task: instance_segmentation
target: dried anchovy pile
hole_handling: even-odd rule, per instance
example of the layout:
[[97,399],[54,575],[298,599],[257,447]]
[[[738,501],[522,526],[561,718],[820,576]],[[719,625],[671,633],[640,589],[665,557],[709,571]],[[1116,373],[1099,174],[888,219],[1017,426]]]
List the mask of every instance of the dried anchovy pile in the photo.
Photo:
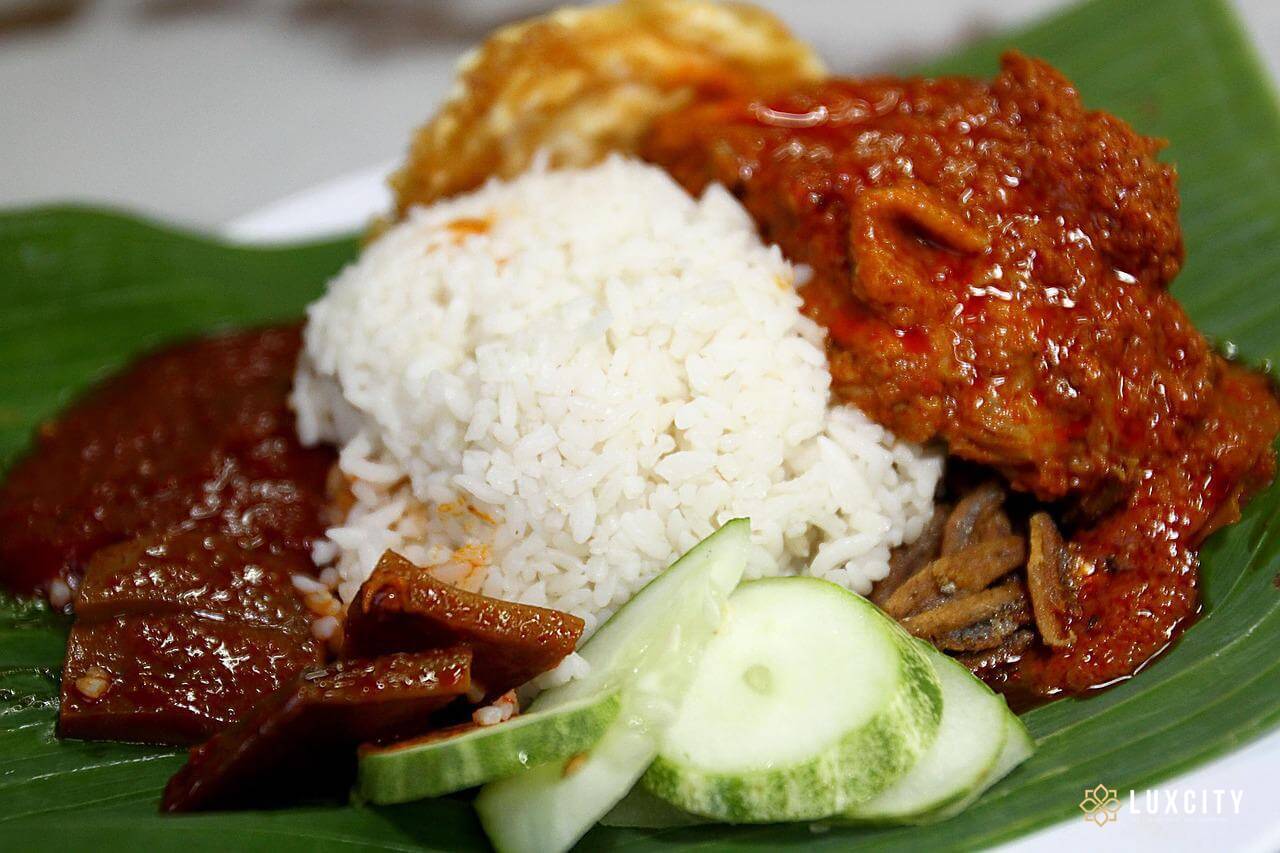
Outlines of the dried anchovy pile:
[[1053,520],[1043,511],[1030,516],[1024,536],[1016,532],[1005,506],[1006,492],[990,481],[965,494],[953,507],[940,505],[918,539],[893,554],[889,574],[872,588],[871,599],[915,635],[955,655],[975,671],[1016,659],[1038,638],[1051,648],[1069,645],[1075,641],[1067,620],[1074,603],[1069,581],[1071,556]]

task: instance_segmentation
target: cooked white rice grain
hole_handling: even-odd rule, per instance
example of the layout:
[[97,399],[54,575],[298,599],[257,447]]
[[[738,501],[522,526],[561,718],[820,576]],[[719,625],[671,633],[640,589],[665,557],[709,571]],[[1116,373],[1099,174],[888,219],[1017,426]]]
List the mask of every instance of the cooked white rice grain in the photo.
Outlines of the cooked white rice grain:
[[863,593],[887,572],[890,549],[917,535],[930,512],[942,457],[899,440],[852,408],[832,404],[821,329],[800,314],[793,267],[759,240],[745,211],[721,188],[694,201],[658,168],[619,158],[585,171],[534,172],[410,214],[371,245],[311,308],[294,398],[302,440],[335,442],[355,503],[316,553],[337,567],[342,597],[350,599],[385,549],[393,548],[450,582],[499,597],[568,610],[585,618],[590,630],[682,552],[734,516],[751,516],[754,533],[748,575],[811,572]]

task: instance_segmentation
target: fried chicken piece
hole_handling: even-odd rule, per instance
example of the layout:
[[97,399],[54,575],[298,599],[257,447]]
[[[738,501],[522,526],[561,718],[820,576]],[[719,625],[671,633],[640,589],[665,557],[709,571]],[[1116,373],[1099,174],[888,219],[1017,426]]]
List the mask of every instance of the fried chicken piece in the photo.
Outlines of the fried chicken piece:
[[453,94],[437,115],[415,134],[407,164],[392,177],[398,217],[412,207],[475,188],[491,177],[512,177],[525,170],[540,151],[556,166],[586,166],[613,151],[633,151],[655,116],[700,97],[818,79],[824,72],[820,59],[769,13],[749,6],[694,0],[624,0],[616,4],[586,8],[568,8],[501,29],[462,61]]
[[641,150],[695,194],[718,181],[741,199],[767,239],[814,272],[802,291],[806,311],[827,328],[834,387],[839,394],[900,435],[920,442],[941,439],[953,455],[994,467],[1017,489],[1063,506],[1079,527],[1069,547],[1069,575],[1078,599],[1065,627],[1075,642],[1024,655],[1022,677],[1038,690],[1079,689],[1127,674],[1160,649],[1195,610],[1195,549],[1208,533],[1237,516],[1240,501],[1273,476],[1271,443],[1280,427],[1280,407],[1267,380],[1217,356],[1166,289],[1183,262],[1175,172],[1155,159],[1160,146],[1107,113],[1086,111],[1071,83],[1048,65],[1011,52],[991,83],[966,78],[831,80],[792,88],[783,94],[705,99],[659,118]]

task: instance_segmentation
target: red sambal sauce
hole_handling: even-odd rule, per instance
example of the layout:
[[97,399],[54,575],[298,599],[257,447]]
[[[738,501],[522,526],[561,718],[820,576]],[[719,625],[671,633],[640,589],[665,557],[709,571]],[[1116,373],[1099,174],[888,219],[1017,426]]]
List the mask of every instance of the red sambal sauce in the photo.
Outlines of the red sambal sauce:
[[17,593],[47,592],[61,581],[74,590],[92,555],[100,548],[149,532],[184,526],[212,528],[241,548],[268,553],[302,554],[324,530],[326,510],[325,482],[333,457],[332,449],[301,447],[287,401],[302,340],[299,325],[239,332],[175,345],[146,356],[95,387],[55,419],[40,426],[29,452],[12,467],[0,488],[0,584]]
[[1073,642],[1051,649],[1040,644],[995,676],[1038,694],[1081,690],[1129,675],[1171,641],[1196,613],[1197,549],[1207,535],[1238,517],[1241,502],[1272,479],[1280,406],[1269,380],[1219,356],[1167,290],[1183,260],[1175,171],[1155,157],[1163,143],[1143,137],[1115,116],[1087,109],[1069,81],[1046,64],[1011,52],[992,82],[963,77],[832,79],[779,92],[707,98],[660,117],[640,150],[694,195],[719,182],[744,204],[763,236],[812,273],[800,291],[805,312],[827,328],[833,391],[906,440],[944,442],[951,455],[993,468],[1018,490],[1065,511],[1073,560],[1071,585],[1077,606],[1069,621]]

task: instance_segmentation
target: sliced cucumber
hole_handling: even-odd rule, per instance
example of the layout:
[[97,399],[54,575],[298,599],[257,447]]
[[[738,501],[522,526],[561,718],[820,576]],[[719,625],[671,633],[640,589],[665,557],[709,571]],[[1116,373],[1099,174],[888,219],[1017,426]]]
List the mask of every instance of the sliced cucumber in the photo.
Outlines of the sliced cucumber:
[[1004,701],[958,662],[921,641],[919,646],[933,666],[941,684],[943,703],[943,712],[937,736],[929,749],[904,776],[886,790],[846,812],[845,816],[859,821],[882,822],[908,821],[962,800],[981,785],[995,764],[1005,742],[1007,709]]
[[943,708],[938,676],[913,639],[866,600],[830,582],[806,577],[787,577],[747,582],[730,599],[726,622],[708,646],[676,720],[665,733],[659,755],[643,780],[651,792],[691,813],[727,822],[746,823],[818,819],[841,813],[883,791],[899,779],[932,744]]
[[590,666],[586,676],[541,693],[531,705],[531,710],[551,708],[606,689],[634,686],[638,677],[651,679],[675,678],[677,689],[666,692],[678,700],[691,677],[693,665],[706,641],[720,625],[726,600],[740,582],[750,543],[750,525],[748,519],[735,519],[723,525],[651,581],[591,636],[578,652]]
[[1006,710],[1005,721],[1006,734],[1003,748],[995,764],[984,779],[980,787],[962,807],[966,807],[1034,754],[1035,742],[1021,719],[1011,712]]
[[1004,715],[1004,732],[1003,746],[995,762],[985,775],[978,786],[960,799],[940,808],[904,822],[915,824],[935,823],[948,819],[964,811],[993,786],[1033,754],[1034,742],[1022,721],[1006,708]]
[[595,747],[566,761],[552,762],[484,786],[474,804],[491,843],[502,853],[566,851],[627,793],[656,755],[658,734],[674,717],[704,647],[722,622],[726,601],[742,577],[749,545],[750,527],[745,519],[737,519],[723,526],[642,589],[586,642],[579,652],[591,666],[586,677],[544,692],[530,705],[530,712],[546,712],[603,692],[621,691],[623,709]]
[[565,761],[541,765],[527,772],[491,783],[483,788],[475,803],[481,823],[495,849],[501,853],[558,853],[568,850],[634,786],[650,762],[655,751],[653,734],[636,718],[615,721],[603,739],[588,752]]
[[425,739],[382,747],[361,748],[356,790],[359,797],[376,804],[400,803],[451,793],[515,774],[529,767],[568,758],[595,745],[619,714],[621,699],[616,689],[540,712],[527,713],[500,724],[472,729],[456,736],[437,740]]
[[[921,824],[945,820],[965,810],[988,789],[1031,755],[1035,746],[1023,723],[1009,711],[1003,699],[990,691],[957,662],[922,642],[919,646],[934,665],[942,687],[943,715],[934,744],[895,785],[845,815],[854,822],[873,824]],[[600,821],[605,826],[633,828],[667,828],[693,825],[707,822],[651,795],[642,785],[636,788]],[[993,741],[999,745],[984,768],[974,777],[971,769],[984,761],[978,754],[988,752]],[[938,794],[940,780],[959,792],[950,798]],[[993,738],[989,727],[994,709],[996,730]],[[960,791],[961,779],[968,784]]]

